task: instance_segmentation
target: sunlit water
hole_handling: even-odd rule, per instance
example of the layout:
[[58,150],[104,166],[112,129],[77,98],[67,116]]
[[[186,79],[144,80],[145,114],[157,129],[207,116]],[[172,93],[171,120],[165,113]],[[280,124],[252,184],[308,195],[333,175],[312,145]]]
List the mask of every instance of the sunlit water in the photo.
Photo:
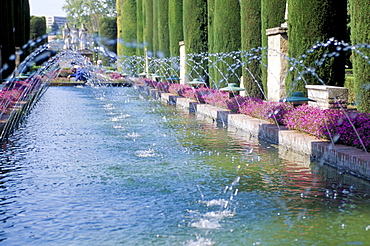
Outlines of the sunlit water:
[[370,187],[368,183],[318,164],[310,163],[299,155],[290,155],[285,150],[261,141],[253,141],[179,111],[174,108],[143,97],[131,88],[51,87],[38,103],[23,125],[3,148],[1,152],[0,195],[0,245],[230,245],[370,245]]

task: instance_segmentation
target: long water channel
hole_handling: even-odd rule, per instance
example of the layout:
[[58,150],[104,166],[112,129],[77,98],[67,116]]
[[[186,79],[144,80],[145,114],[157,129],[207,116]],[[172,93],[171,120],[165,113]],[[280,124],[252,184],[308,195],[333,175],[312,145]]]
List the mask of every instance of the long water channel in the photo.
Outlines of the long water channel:
[[288,152],[283,148],[230,131],[175,108],[145,97],[132,88],[108,87],[104,88],[82,87],[50,87],[20,127],[1,148],[0,185],[0,245],[162,245],[370,245],[370,186],[368,182],[340,172],[321,163],[310,163],[305,157]]

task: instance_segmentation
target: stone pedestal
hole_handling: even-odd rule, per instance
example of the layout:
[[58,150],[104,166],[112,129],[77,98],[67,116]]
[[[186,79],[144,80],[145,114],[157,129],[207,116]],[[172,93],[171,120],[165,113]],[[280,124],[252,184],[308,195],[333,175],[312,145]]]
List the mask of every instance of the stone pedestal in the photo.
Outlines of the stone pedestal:
[[307,93],[308,97],[311,99],[315,100],[317,102],[313,102],[309,101],[309,105],[316,106],[322,109],[335,108],[342,107],[346,108],[347,107],[348,95],[348,89],[344,87],[340,87],[323,85],[306,85]]
[[267,83],[267,96],[268,100],[277,102],[281,99],[286,97],[285,85],[285,81],[288,64],[288,61],[284,58],[287,56],[288,48],[288,44],[287,27],[277,27],[275,28],[271,28],[266,30],[266,34],[268,37],[268,60]]

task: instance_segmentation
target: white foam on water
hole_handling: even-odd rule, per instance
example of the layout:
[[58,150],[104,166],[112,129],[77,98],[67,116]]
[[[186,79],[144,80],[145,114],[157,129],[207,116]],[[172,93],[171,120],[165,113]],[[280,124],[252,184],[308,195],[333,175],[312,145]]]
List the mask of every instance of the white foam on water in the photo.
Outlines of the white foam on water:
[[192,240],[189,241],[185,243],[185,246],[210,246],[215,245],[215,242],[211,242],[213,241],[210,239],[205,238],[197,236],[197,237],[196,241]]
[[155,151],[151,149],[147,150],[145,150],[137,151],[135,152],[136,156],[141,157],[151,157],[155,156]]
[[199,219],[201,220],[194,222],[189,225],[192,227],[194,227],[200,229],[216,229],[221,228],[221,225],[219,221],[220,220]]

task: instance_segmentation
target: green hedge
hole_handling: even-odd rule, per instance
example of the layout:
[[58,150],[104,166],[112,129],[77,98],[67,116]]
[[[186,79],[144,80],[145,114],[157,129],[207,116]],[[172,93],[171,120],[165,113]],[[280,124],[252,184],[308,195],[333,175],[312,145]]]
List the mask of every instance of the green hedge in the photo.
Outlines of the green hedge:
[[[267,48],[268,44],[268,38],[266,35],[266,29],[282,26],[280,25],[285,22],[285,18],[286,0],[261,0],[261,26],[262,46]],[[267,93],[267,74],[268,72],[266,67],[262,65],[262,82],[265,93]],[[263,51],[262,63],[267,65],[267,50]]]
[[134,0],[124,0],[120,8],[121,14],[120,18],[121,20],[121,28],[122,32],[119,34],[121,35],[123,40],[122,51],[122,55],[128,56],[132,56],[136,54],[136,48],[135,44],[137,40],[137,30],[136,7],[136,1]]
[[144,19],[143,10],[143,0],[136,0],[136,7],[137,15],[136,13],[137,21],[137,41],[138,45],[136,49],[136,55],[139,56],[144,56],[143,42],[144,39],[143,38]]
[[183,0],[169,0],[168,18],[169,26],[169,33],[170,51],[170,55],[173,57],[178,56],[180,55],[179,48],[179,42],[184,40],[183,31]]
[[[261,47],[262,43],[261,26],[261,0],[240,0],[241,16],[241,46],[242,50],[250,52],[249,51],[254,48]],[[248,63],[247,62],[248,57],[244,57],[245,68],[247,68],[253,75],[253,76],[245,69],[242,71],[244,87],[246,88],[247,95],[254,97],[262,97],[262,93],[259,88],[255,80],[262,86],[261,81],[261,67],[260,62],[255,60]]]
[[158,28],[158,50],[164,57],[168,57],[170,54],[169,30],[168,21],[169,13],[168,15],[169,0],[156,0],[157,4]]
[[153,0],[147,0],[143,1],[143,16],[144,14],[143,22],[143,39],[146,50],[147,48],[148,53],[153,52],[153,31],[154,33],[153,24]]
[[[313,0],[308,5],[306,0],[288,0],[288,25],[289,47],[288,49],[289,57],[301,60],[306,67],[311,67],[316,69],[316,73],[319,77],[326,85],[339,86],[344,86],[345,65],[346,57],[344,53],[324,60],[321,65],[316,65],[316,61],[320,60],[325,53],[330,53],[337,50],[333,43],[323,48],[323,46],[313,49],[313,52],[307,53],[310,48],[318,42],[325,42],[333,37],[340,41],[346,39],[347,29],[346,23],[347,7],[347,0]],[[287,76],[286,86],[288,95],[295,91],[305,91],[305,84],[320,84],[320,81],[313,75],[305,73],[303,81],[301,73],[307,70],[298,66],[290,66],[295,70]],[[306,53],[308,57],[301,59],[300,56]],[[299,68],[297,72],[295,68]]]
[[[212,29],[213,33],[212,35],[213,39],[212,44],[213,48],[209,53],[218,53],[234,51],[238,51],[241,49],[240,20],[240,7],[239,0],[231,0],[227,1],[221,0],[214,0],[214,12],[213,27]],[[226,69],[228,68],[225,63],[219,62],[215,65],[220,69],[221,73],[219,71],[213,70],[211,74],[212,80],[213,78],[215,82],[217,87],[222,87],[227,85],[227,83],[238,83],[241,72],[240,68],[237,72],[237,75],[234,75]],[[228,62],[232,58],[224,58],[224,61]],[[227,76],[226,81],[224,76]]]
[[[352,58],[355,90],[357,107],[359,111],[370,113],[370,68],[369,59],[364,59],[363,56],[353,52]],[[370,20],[369,16],[370,10],[369,0],[350,0],[351,28],[351,41],[353,45],[364,44],[370,44],[370,35],[369,28]],[[370,57],[370,53],[369,48],[364,47],[359,49],[365,56]]]

